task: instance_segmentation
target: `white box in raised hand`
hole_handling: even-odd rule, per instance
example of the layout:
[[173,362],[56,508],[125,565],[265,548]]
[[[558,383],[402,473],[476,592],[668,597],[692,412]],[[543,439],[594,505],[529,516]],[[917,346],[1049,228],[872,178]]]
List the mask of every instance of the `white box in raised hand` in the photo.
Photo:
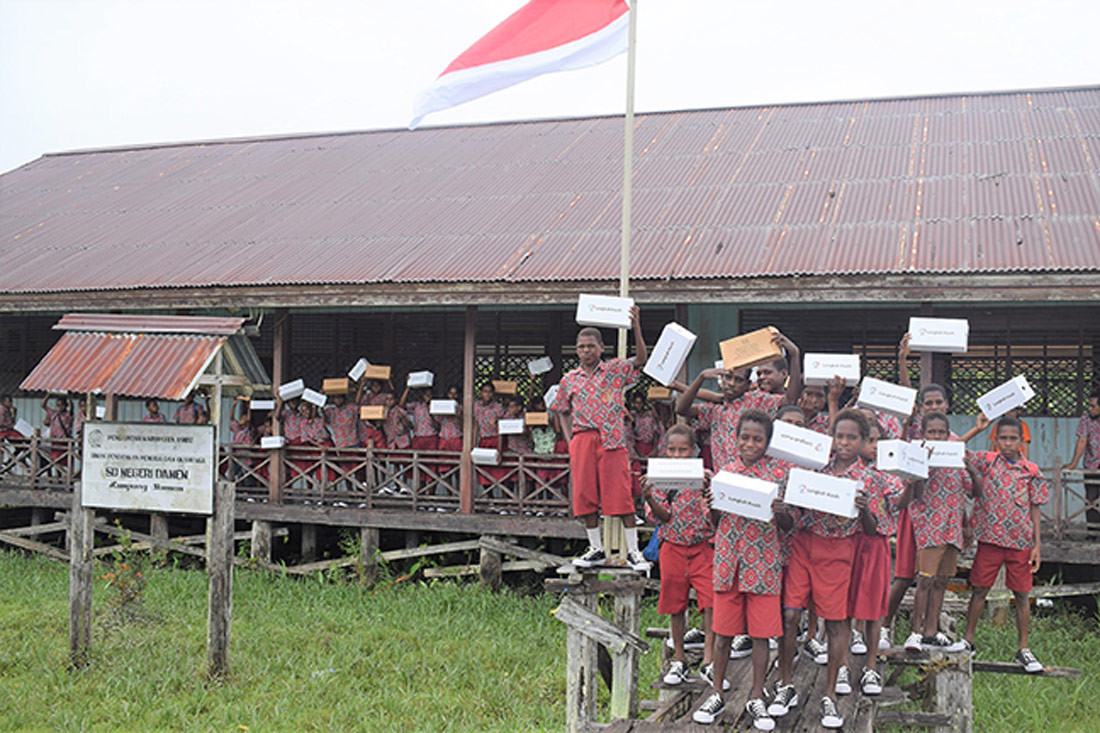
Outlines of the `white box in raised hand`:
[[266,399],[254,399],[249,401],[249,409],[255,411],[269,411],[275,409],[275,401]]
[[692,348],[698,336],[673,321],[665,325],[656,345],[651,352],[648,360],[643,369],[644,373],[654,378],[663,385],[668,386],[677,376],[685,363]]
[[423,388],[432,387],[434,382],[434,374],[430,371],[417,371],[408,373],[407,386],[411,388]]
[[296,398],[302,396],[306,388],[303,379],[297,379],[290,382],[280,385],[278,389],[278,394],[284,401]]
[[784,499],[785,503],[808,509],[816,510],[843,517],[852,518],[857,515],[854,499],[861,486],[861,482],[827,475],[794,467],[790,472]]
[[548,389],[544,395],[544,403],[548,410],[553,410],[553,403],[560,390],[560,384],[555,384],[548,388]]
[[647,479],[654,487],[664,490],[688,490],[692,489],[701,490],[704,485],[704,467],[702,459],[692,458],[650,458],[647,463]]
[[366,358],[360,358],[350,370],[349,369],[348,375],[350,379],[357,382],[365,373],[366,370],[370,363]]
[[13,429],[25,438],[32,438],[34,433],[34,428],[30,423],[20,417],[13,425]]
[[498,465],[500,458],[499,451],[495,449],[485,448],[473,448],[471,451],[471,458],[473,463],[480,465]]
[[911,317],[909,323],[909,348],[914,351],[923,352],[958,353],[966,353],[968,349],[969,324],[967,319],[955,319],[916,317]]
[[770,521],[773,516],[771,504],[778,494],[778,484],[726,471],[720,471],[711,480],[711,490],[713,497],[712,508],[729,513],[761,521]]
[[502,435],[508,435],[523,434],[525,427],[525,422],[523,418],[518,418],[514,419],[500,419],[498,422],[498,433]]
[[924,441],[923,445],[933,451],[928,459],[928,468],[965,468],[964,460],[966,451],[966,444],[960,441]]
[[928,449],[917,443],[912,443],[901,440],[880,440],[877,444],[876,467],[879,471],[886,472],[904,479],[926,479],[928,475]]
[[772,436],[765,454],[806,468],[819,469],[827,464],[831,453],[832,441],[831,436],[776,420],[773,424]]
[[912,414],[916,400],[917,390],[870,377],[864,377],[860,385],[857,405],[893,414],[903,418]]
[[860,382],[860,357],[856,354],[808,353],[804,354],[803,374],[803,384],[810,386],[825,386],[831,383],[834,377],[838,376],[843,378],[846,386],[854,386]]
[[316,405],[318,407],[324,407],[327,401],[327,396],[319,392],[307,388],[303,390],[301,397],[303,401]]
[[1022,406],[1036,395],[1023,375],[1019,375],[978,398],[977,402],[984,415],[991,420],[995,420],[1009,411]]
[[553,362],[549,356],[543,356],[528,362],[527,366],[530,374],[536,376],[551,371],[553,367]]
[[578,299],[576,314],[576,321],[579,325],[586,326],[617,328],[631,328],[630,309],[634,306],[633,298],[626,298],[586,294],[581,294]]
[[457,400],[438,400],[432,399],[429,404],[429,414],[434,415],[457,415]]
[[261,439],[261,448],[266,449],[276,449],[284,447],[286,443],[286,438],[283,436],[263,436]]

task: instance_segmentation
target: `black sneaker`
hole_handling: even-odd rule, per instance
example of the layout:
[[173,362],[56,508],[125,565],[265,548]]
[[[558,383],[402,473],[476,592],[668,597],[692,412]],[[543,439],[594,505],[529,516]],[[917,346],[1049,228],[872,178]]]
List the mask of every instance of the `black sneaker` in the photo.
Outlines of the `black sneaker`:
[[684,635],[684,648],[690,650],[701,650],[705,647],[706,636],[702,629],[693,628],[686,631]]
[[725,706],[724,701],[718,693],[713,693],[707,699],[693,714],[692,718],[696,723],[705,724],[710,724],[714,722],[723,711]]
[[768,707],[768,712],[771,717],[781,717],[786,715],[792,708],[797,706],[799,701],[797,692],[794,686],[790,684],[786,685],[781,685],[777,682],[772,700]]
[[821,723],[822,727],[832,729],[838,729],[843,727],[844,720],[839,714],[836,703],[830,697],[826,696],[821,699],[822,714]]
[[572,561],[572,564],[577,567],[586,568],[604,564],[606,560],[606,556],[604,550],[595,548],[590,546],[586,552]]
[[862,693],[869,696],[881,694],[883,689],[883,683],[881,675],[875,670],[864,668],[861,676],[860,685]]
[[1023,648],[1018,651],[1014,658],[1015,663],[1023,667],[1026,672],[1030,674],[1039,673],[1043,671],[1044,667],[1037,659],[1033,653],[1027,648]]
[[731,642],[730,659],[737,659],[750,656],[752,652],[753,642],[752,638],[746,635],[738,635],[733,637]]
[[952,644],[951,640],[947,636],[941,632],[937,632],[934,636],[922,636],[921,643],[921,648],[926,651],[938,650],[943,651],[947,650]]
[[957,643],[961,645],[958,651],[963,651],[968,653],[971,658],[976,657],[976,645],[972,642],[966,639],[962,639]]
[[[699,677],[705,681],[707,685],[713,688],[714,684],[713,666],[713,662],[708,664],[701,666],[699,670]],[[731,682],[727,679],[723,679],[722,690],[727,691],[731,689]]]
[[768,713],[768,709],[763,699],[757,698],[748,700],[746,704],[746,710],[753,720],[753,727],[757,730],[769,731],[774,729],[776,724],[774,720]]
[[670,665],[668,670],[663,679],[664,684],[669,685],[678,685],[686,681],[687,677],[686,665],[682,662],[678,660],[673,660]]
[[651,569],[652,565],[639,551],[632,551],[627,553],[627,565],[637,572],[647,572]]

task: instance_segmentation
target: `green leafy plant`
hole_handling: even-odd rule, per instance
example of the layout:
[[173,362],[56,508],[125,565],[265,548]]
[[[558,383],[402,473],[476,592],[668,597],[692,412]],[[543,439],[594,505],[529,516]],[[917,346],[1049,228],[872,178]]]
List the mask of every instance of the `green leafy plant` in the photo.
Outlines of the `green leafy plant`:
[[130,533],[117,518],[114,523],[120,532],[118,543],[112,550],[104,564],[106,568],[100,579],[106,582],[108,594],[106,604],[113,614],[122,620],[135,620],[140,614],[142,601],[146,588],[150,564],[149,556],[135,548]]

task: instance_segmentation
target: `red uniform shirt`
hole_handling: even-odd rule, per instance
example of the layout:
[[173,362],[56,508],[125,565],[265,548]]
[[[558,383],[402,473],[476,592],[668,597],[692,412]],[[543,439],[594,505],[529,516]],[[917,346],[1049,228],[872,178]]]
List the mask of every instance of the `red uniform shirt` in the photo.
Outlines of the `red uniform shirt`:
[[1029,549],[1034,546],[1033,526],[1030,517],[1030,504],[1043,504],[1048,501],[1049,489],[1036,464],[1021,459],[1012,463],[999,453],[987,452],[968,452],[972,463],[982,475],[982,495],[974,502],[973,517],[975,538],[980,542],[1015,549]]
[[[746,518],[722,511],[715,537],[714,568],[713,583],[715,592],[733,590],[760,595],[778,595],[781,591],[781,583],[785,552],[783,540],[774,520],[766,522]],[[738,455],[723,466],[723,470],[779,484],[778,498],[782,499],[790,466],[787,462],[765,456],[747,468]]]
[[282,419],[283,435],[288,442],[294,442],[302,439],[304,418],[299,413],[284,410]]
[[751,390],[735,400],[718,403],[699,403],[695,405],[698,413],[695,423],[702,429],[709,431],[713,466],[720,467],[731,464],[738,455],[736,443],[736,427],[742,413],[750,409],[759,409],[773,416],[784,401],[784,396],[767,393],[757,390]]
[[61,438],[72,437],[73,415],[69,412],[61,411],[54,408],[46,407],[46,414],[51,438]]
[[407,448],[411,443],[411,433],[408,424],[408,416],[406,411],[398,404],[388,410],[382,425],[382,429],[386,439],[386,447],[392,449]]
[[502,404],[494,399],[487,403],[480,400],[476,401],[473,409],[475,425],[477,425],[479,439],[498,436],[498,421],[504,417],[505,409]]
[[882,428],[883,434],[882,439],[900,439],[902,436],[902,425],[900,420],[892,414],[882,411],[876,411],[878,421]]
[[174,416],[174,421],[178,424],[197,424],[199,416],[203,409],[193,402],[189,405],[185,403],[176,408]]
[[8,431],[12,430],[16,420],[15,411],[14,407],[10,408],[4,405],[0,405],[0,431]]
[[1084,437],[1086,441],[1085,450],[1083,456],[1083,468],[1087,470],[1095,470],[1100,469],[1100,418],[1095,419],[1086,413],[1080,419],[1076,433],[1078,439]]
[[949,545],[962,549],[962,524],[965,507],[965,497],[972,494],[973,486],[969,473],[963,468],[930,467],[921,497],[910,504],[909,511],[916,547],[920,549]]
[[806,426],[809,429],[824,434],[830,434],[830,419],[828,411],[821,411],[811,418]]
[[406,408],[413,425],[413,435],[416,437],[433,437],[439,435],[439,430],[434,420],[429,411],[429,404],[422,401],[412,403]]
[[876,533],[888,537],[897,533],[899,514],[898,500],[904,488],[904,483],[896,476],[879,471],[872,467],[867,470],[874,471],[881,480],[881,486],[875,486],[878,490],[885,493],[879,497],[869,496],[869,506],[877,521]]
[[646,411],[634,414],[634,436],[636,441],[652,445],[656,443],[660,433],[659,426],[656,419],[651,412]]
[[231,434],[230,443],[237,445],[249,445],[255,442],[255,430],[252,424],[246,421],[243,426],[238,422],[233,422],[231,426]]
[[388,393],[386,391],[382,391],[375,393],[368,390],[363,395],[360,402],[361,406],[384,406],[386,402],[386,397]]
[[439,427],[439,435],[440,439],[445,440],[462,439],[462,427],[461,418],[457,416],[444,415],[436,417]]
[[[842,471],[837,469],[834,458],[820,473],[861,482],[868,493],[869,510],[878,518],[882,512],[883,501],[888,492],[881,474],[874,470],[870,470],[858,459]],[[813,509],[800,509],[801,519],[800,528],[823,537],[832,538],[841,538],[851,536],[860,530],[860,517],[847,518]]]
[[329,439],[329,435],[322,418],[316,417],[309,419],[300,416],[297,422],[298,434],[298,439],[304,442],[324,442]]
[[148,413],[143,417],[143,422],[148,423],[166,423],[167,419],[164,414],[159,412],[155,414]]
[[534,452],[534,448],[533,441],[528,431],[520,434],[510,434],[502,437],[506,441],[505,446],[505,450],[517,454],[530,454]]
[[[662,541],[685,546],[690,546],[710,541],[715,534],[709,518],[709,509],[702,498],[702,493],[697,490],[683,490],[671,491],[655,488],[651,494],[657,501],[665,505],[671,515],[669,520],[661,524],[660,532]],[[647,501],[646,506],[647,517],[651,523],[658,523]]]
[[577,367],[564,376],[550,410],[561,413],[571,413],[573,431],[598,430],[602,446],[608,450],[626,447],[628,440],[624,424],[624,402],[623,391],[640,377],[640,371],[631,360],[611,359],[599,363],[590,377],[582,367]]
[[331,432],[334,445],[338,447],[353,447],[359,444],[359,433],[358,420],[359,407],[350,403],[346,403],[339,407],[331,405],[324,408],[324,419]]

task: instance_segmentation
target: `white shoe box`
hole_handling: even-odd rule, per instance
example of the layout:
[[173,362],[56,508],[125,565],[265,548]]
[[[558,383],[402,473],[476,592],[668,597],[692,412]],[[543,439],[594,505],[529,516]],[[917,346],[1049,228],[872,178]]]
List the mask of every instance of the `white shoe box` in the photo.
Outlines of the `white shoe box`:
[[880,440],[877,445],[876,468],[880,471],[886,472],[904,479],[926,479],[928,475],[928,450],[920,445],[901,440]]
[[1036,395],[1023,375],[1019,375],[978,398],[977,402],[984,415],[990,420],[994,420],[1011,410],[1022,406]]
[[808,386],[825,386],[831,383],[834,377],[839,376],[843,378],[846,386],[854,386],[860,382],[860,357],[856,354],[806,353],[804,357],[803,370],[803,383]]
[[828,463],[832,446],[832,436],[777,420],[773,424],[773,431],[771,440],[766,451],[766,455],[793,463],[809,469],[821,469]]
[[784,501],[788,504],[853,519],[857,514],[854,499],[862,484],[858,481],[831,476],[794,467],[790,472]]
[[909,323],[909,348],[914,351],[923,352],[958,353],[966,353],[968,349],[969,323],[967,319],[955,319],[916,317],[911,317]]
[[720,471],[711,480],[711,489],[713,496],[712,508],[718,510],[760,521],[770,521],[773,516],[771,504],[778,494],[778,484],[726,471]]
[[657,488],[664,490],[701,490],[704,485],[704,467],[702,459],[694,458],[650,458],[647,463],[647,480]]
[[648,360],[643,369],[644,373],[652,377],[663,385],[667,386],[676,379],[688,357],[698,337],[685,328],[674,322],[665,325],[656,345],[651,352]]
[[575,318],[577,323],[582,326],[606,327],[611,328],[631,328],[630,311],[635,301],[631,298],[585,294],[581,294],[578,299],[576,314]]
[[887,382],[871,377],[864,377],[860,385],[857,403],[860,406],[882,411],[904,418],[911,415],[916,402],[917,390]]

